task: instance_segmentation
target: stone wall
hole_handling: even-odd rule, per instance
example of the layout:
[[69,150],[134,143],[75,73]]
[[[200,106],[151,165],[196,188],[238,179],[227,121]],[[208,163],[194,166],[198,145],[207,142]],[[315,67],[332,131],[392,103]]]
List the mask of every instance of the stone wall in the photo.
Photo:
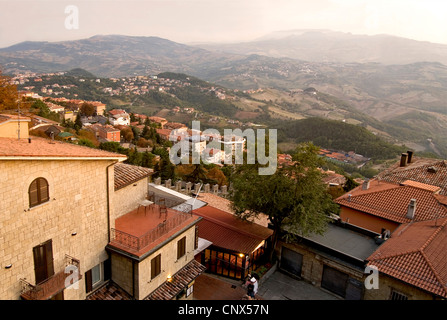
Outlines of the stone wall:
[[140,203],[145,200],[148,194],[148,178],[144,178],[144,179],[129,185],[114,192],[113,203],[114,201],[114,209],[113,220],[137,208]]
[[170,179],[162,182],[161,178],[157,178],[152,182],[157,185],[161,185],[165,187],[184,194],[190,196],[194,193],[195,194],[199,193],[198,192],[211,193],[224,197],[228,196],[231,186],[224,185],[220,186],[217,184],[212,185],[210,184],[205,184],[201,187],[200,183],[193,184],[193,183],[180,180],[175,181],[175,182]]
[[[55,273],[64,270],[65,254],[80,260],[81,274],[108,258],[104,248],[108,242],[108,208],[113,212],[113,203],[108,206],[107,188],[113,193],[113,166],[109,168],[109,179],[107,179],[107,166],[113,164],[113,160],[91,160],[87,161],[69,160],[60,161],[52,160],[40,161],[0,161],[0,231],[0,300],[20,299],[20,279],[24,279],[31,284],[35,284],[33,247],[51,239]],[[29,207],[28,189],[32,181],[39,177],[43,177],[48,181],[50,200],[33,208]],[[78,290],[71,290],[66,294],[73,299],[85,299],[85,281],[80,280]],[[4,268],[11,263],[11,268]]]

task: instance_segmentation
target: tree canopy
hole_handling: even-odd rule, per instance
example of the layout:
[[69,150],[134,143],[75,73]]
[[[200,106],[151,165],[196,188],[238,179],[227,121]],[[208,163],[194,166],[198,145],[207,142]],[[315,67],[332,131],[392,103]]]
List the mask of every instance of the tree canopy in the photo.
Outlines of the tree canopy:
[[244,219],[257,216],[262,213],[268,216],[274,230],[272,247],[274,247],[281,231],[286,230],[289,234],[306,235],[313,233],[322,234],[326,230],[330,214],[338,211],[322,179],[322,175],[319,167],[323,164],[324,160],[318,156],[318,148],[311,143],[303,143],[297,149],[293,157],[295,164],[291,166],[279,168],[273,175],[258,175],[257,165],[242,165],[236,169],[231,178],[233,185],[230,195],[236,215]]
[[11,84],[10,82],[10,78],[4,75],[3,76],[2,71],[0,67],[0,111],[3,110],[17,109],[17,104],[18,94],[16,86]]

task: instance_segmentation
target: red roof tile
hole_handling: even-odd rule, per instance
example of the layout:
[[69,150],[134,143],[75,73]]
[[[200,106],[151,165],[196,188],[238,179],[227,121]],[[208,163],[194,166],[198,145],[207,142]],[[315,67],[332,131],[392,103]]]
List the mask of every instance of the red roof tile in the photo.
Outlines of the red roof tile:
[[134,300],[132,296],[119,287],[113,282],[109,282],[109,283],[99,289],[87,297],[86,300]]
[[362,190],[362,186],[360,186],[350,192],[351,195],[350,200],[348,193],[335,200],[337,204],[347,207],[399,223],[404,223],[412,221],[406,217],[408,206],[411,199],[416,199],[416,210],[414,220],[419,221],[433,219],[436,217],[447,217],[447,210],[437,199],[434,192],[411,186],[403,186],[386,183],[380,183],[380,186],[376,189],[370,185],[369,190]]
[[199,237],[203,238],[212,242],[216,246],[238,252],[248,254],[255,250],[262,241],[267,239],[273,234],[272,230],[257,224],[239,219],[230,213],[220,210],[209,205],[193,210],[193,214],[201,216],[203,218],[199,223]]
[[173,275],[171,281],[166,281],[148,296],[143,300],[170,300],[174,298],[184,289],[197,277],[207,269],[202,265],[195,260],[193,260]]
[[151,169],[122,163],[117,163],[114,167],[114,185],[115,191],[125,187],[140,180],[149,176],[155,172]]
[[87,158],[91,159],[96,158],[105,158],[125,160],[127,156],[119,154],[106,151],[59,141],[54,141],[38,137],[31,137],[31,143],[29,143],[28,139],[4,138],[0,138],[0,159],[7,157],[10,158],[77,158]]
[[447,224],[447,218],[442,218],[433,220],[404,224],[397,228],[386,242],[367,259],[369,261],[368,265],[377,267],[380,272],[447,299],[447,229],[445,228]]
[[447,195],[447,164],[445,160],[425,158],[413,157],[412,162],[404,167],[399,166],[400,162],[396,163],[388,169],[382,172],[377,176],[380,180],[393,183],[402,183],[407,180],[411,180],[426,184],[441,187],[440,194]]

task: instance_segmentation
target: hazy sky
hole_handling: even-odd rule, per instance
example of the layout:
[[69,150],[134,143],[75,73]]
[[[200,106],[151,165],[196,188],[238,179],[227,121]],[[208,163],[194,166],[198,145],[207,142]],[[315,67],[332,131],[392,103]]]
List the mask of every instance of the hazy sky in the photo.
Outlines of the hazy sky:
[[[24,41],[55,41],[80,39],[99,34],[116,34],[146,36],[157,36],[181,43],[200,42],[225,42],[248,41],[276,31],[296,29],[328,29],[359,34],[390,34],[413,39],[447,44],[447,0],[441,0],[70,0],[0,0],[0,48]],[[66,11],[67,6],[75,6],[78,11],[78,20],[73,19],[75,11]]]

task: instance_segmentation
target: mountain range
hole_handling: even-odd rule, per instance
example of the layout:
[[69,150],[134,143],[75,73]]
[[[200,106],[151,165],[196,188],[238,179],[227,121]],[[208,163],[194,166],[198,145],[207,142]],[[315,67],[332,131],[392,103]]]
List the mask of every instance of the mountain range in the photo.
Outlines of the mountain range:
[[[139,37],[116,35],[100,35],[76,41],[48,42],[23,42],[0,50],[0,63],[5,73],[66,71],[75,68],[82,68],[100,77],[119,77],[137,75],[154,75],[163,72],[176,72],[188,74],[233,89],[247,89],[268,88],[282,93],[275,97],[255,96],[265,103],[272,100],[278,105],[287,104],[287,112],[300,114],[304,101],[288,101],[288,97],[296,91],[312,87],[322,94],[318,98],[325,97],[324,108],[331,107],[322,116],[327,116],[335,109],[351,110],[355,119],[375,133],[387,136],[399,143],[406,143],[417,150],[430,150],[447,157],[447,102],[447,45],[429,43],[384,35],[373,36],[355,35],[324,30],[293,30],[269,35],[251,42],[228,44],[204,44],[186,45],[155,37]],[[311,106],[323,105],[321,100],[312,101]]]

